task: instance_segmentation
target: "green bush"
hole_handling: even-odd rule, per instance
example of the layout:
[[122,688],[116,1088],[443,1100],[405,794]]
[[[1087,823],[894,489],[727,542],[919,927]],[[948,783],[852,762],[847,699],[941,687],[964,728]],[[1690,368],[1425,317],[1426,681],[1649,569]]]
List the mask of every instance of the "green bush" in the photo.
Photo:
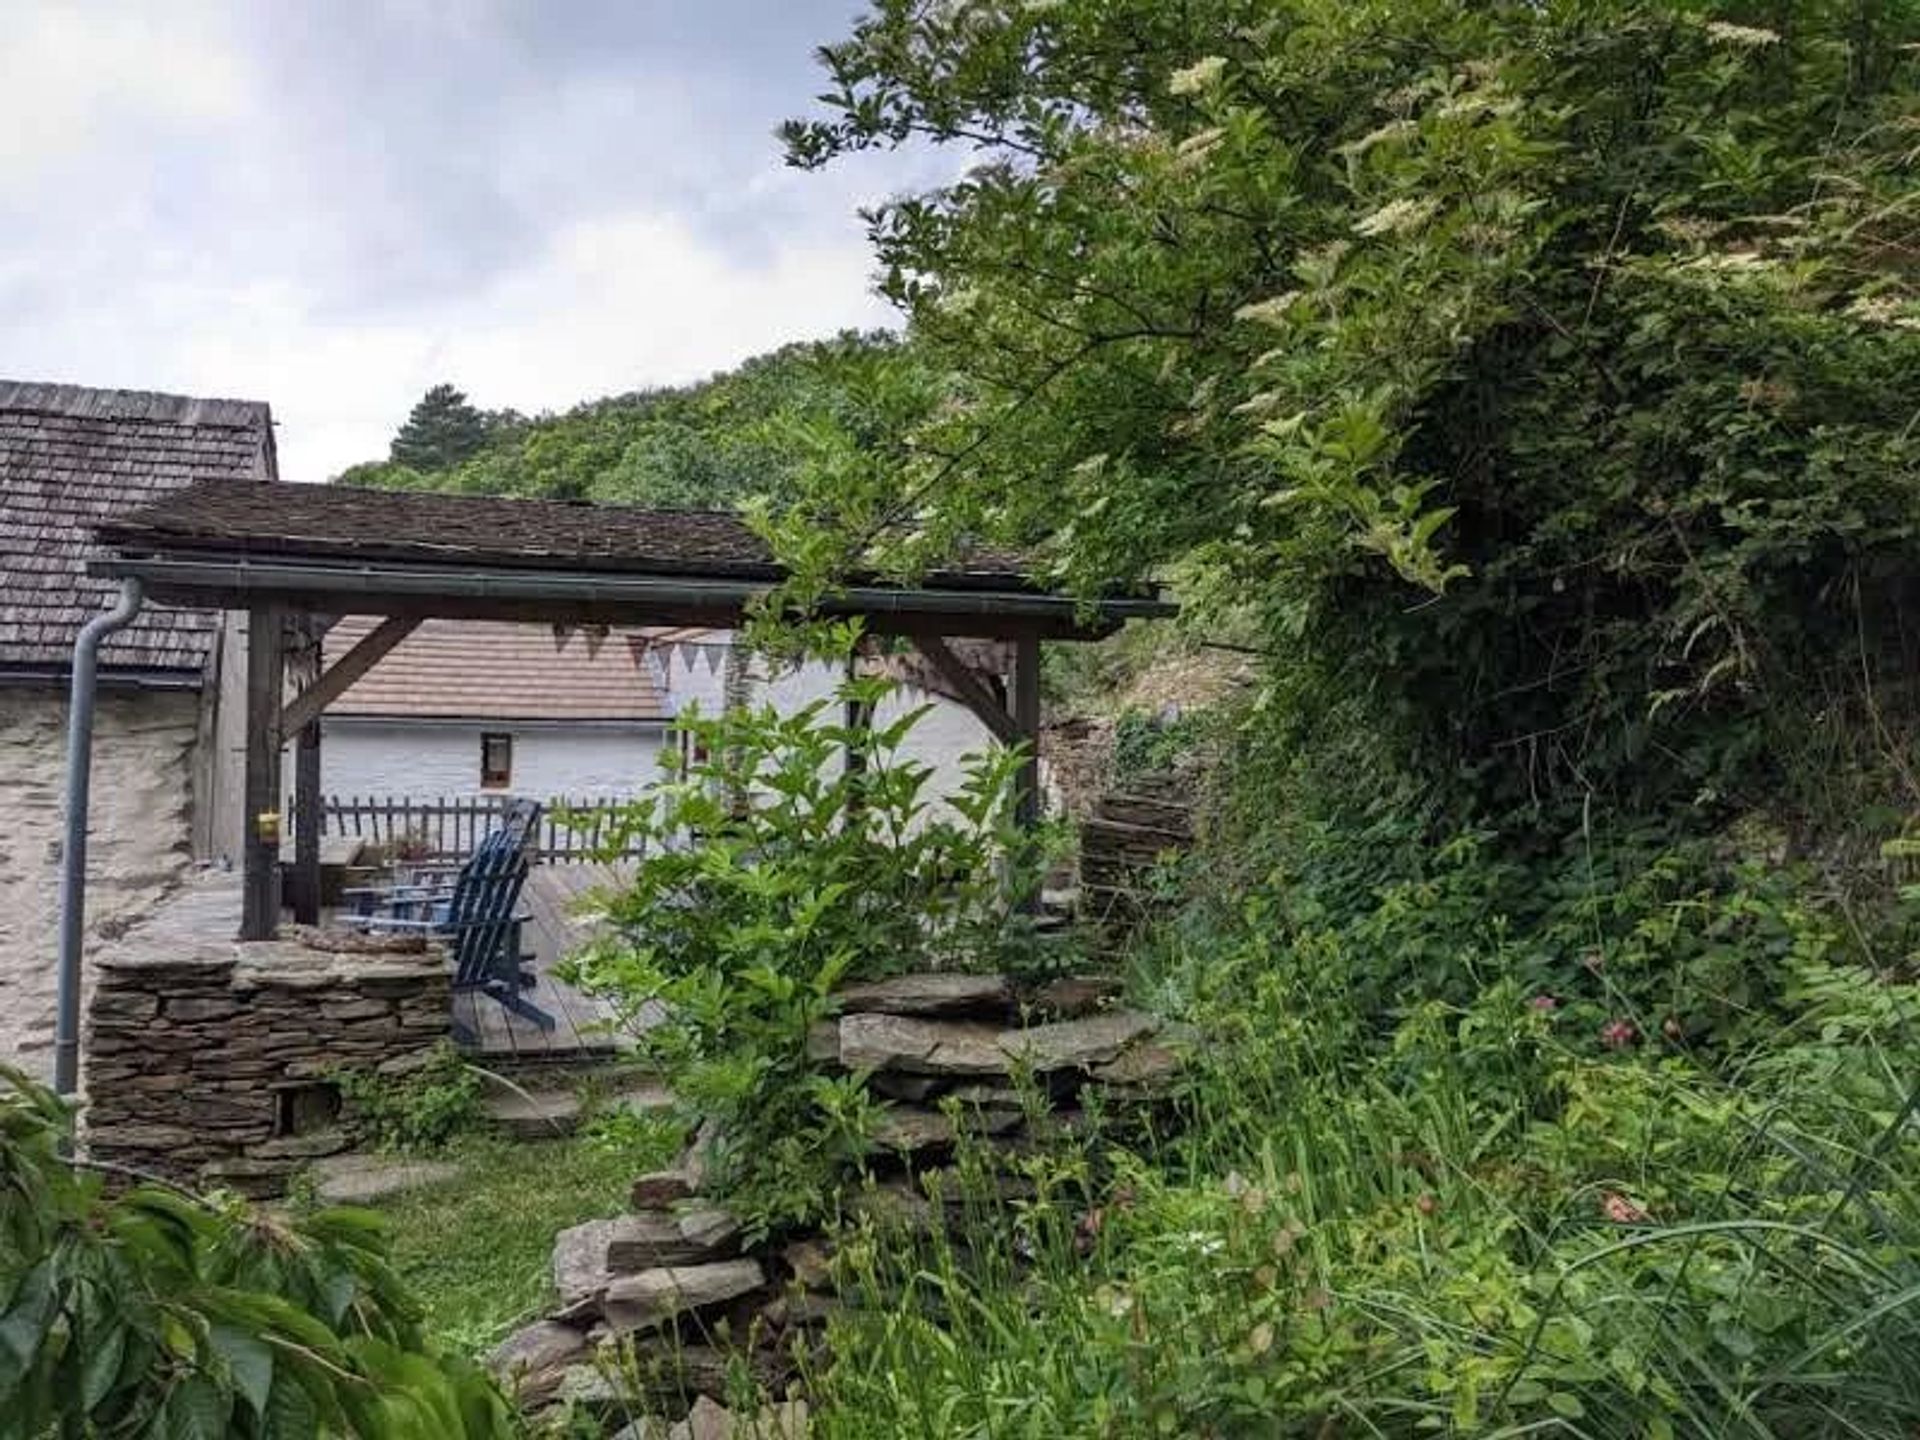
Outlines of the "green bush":
[[0,1073],[0,1438],[27,1440],[56,1436],[150,1437],[154,1440],[316,1440],[323,1435],[389,1440],[507,1437],[514,1432],[505,1404],[483,1372],[436,1351],[419,1330],[419,1311],[390,1269],[379,1221],[365,1212],[334,1210],[290,1220],[221,1196],[204,1199],[152,1182],[109,1193],[98,1175],[72,1166],[60,1152],[71,1145],[71,1117],[62,1102],[13,1071]]
[[[907,759],[901,750],[925,706],[880,727],[848,725],[841,717],[849,704],[873,711],[896,687],[884,678],[844,680],[833,696],[786,715],[769,706],[682,718],[689,758],[670,752],[664,780],[609,822],[612,851],[645,847],[631,883],[607,906],[614,937],[589,949],[576,964],[577,980],[635,1019],[643,1008],[665,1005],[665,1023],[636,1027],[641,1049],[695,1116],[716,1122],[715,1182],[757,1232],[812,1218],[832,1203],[832,1178],[862,1157],[872,1107],[860,1082],[818,1074],[807,1058],[808,1029],[830,1015],[829,994],[842,983],[922,969],[997,970],[1032,952],[1032,924],[1010,898],[1039,884],[1040,847],[1013,822],[1012,799],[1019,752],[1000,750],[969,758],[965,785],[936,808],[929,768]],[[849,748],[861,758],[857,768],[842,763]]]

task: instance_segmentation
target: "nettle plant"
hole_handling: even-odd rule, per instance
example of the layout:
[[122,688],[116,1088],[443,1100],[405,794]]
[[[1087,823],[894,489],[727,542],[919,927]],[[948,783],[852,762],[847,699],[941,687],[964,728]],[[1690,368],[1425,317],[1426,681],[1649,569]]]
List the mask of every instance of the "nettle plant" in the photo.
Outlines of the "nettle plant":
[[[610,902],[610,936],[575,961],[577,980],[611,1001],[692,1114],[716,1122],[710,1156],[717,1179],[747,1222],[763,1231],[812,1218],[830,1203],[832,1177],[859,1163],[870,1110],[859,1082],[820,1074],[808,1059],[808,1029],[832,1014],[831,993],[843,983],[924,969],[979,971],[1020,965],[1033,955],[1034,929],[1015,899],[1037,887],[1048,844],[1015,824],[1013,798],[1021,751],[997,748],[967,757],[958,790],[935,796],[932,768],[906,754],[905,744],[929,707],[918,706],[871,724],[899,687],[884,676],[850,675],[827,697],[787,715],[765,706],[681,718],[685,747],[665,757],[663,781],[615,816],[607,836],[610,852],[643,852],[630,885]],[[844,654],[853,634],[836,637]]]

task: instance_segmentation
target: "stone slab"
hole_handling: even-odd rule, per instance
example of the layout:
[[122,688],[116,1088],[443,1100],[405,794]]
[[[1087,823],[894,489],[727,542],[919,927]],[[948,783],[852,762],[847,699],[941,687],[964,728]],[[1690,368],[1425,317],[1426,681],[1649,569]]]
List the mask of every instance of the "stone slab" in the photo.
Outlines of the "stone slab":
[[322,1159],[313,1167],[317,1178],[315,1198],[328,1205],[363,1204],[399,1193],[449,1181],[461,1175],[460,1166],[447,1162],[352,1154]]
[[918,1017],[961,1017],[1004,1021],[1012,1012],[1014,992],[1003,976],[932,973],[921,973],[853,985],[836,992],[834,997],[843,1015],[869,1012]]
[[552,1091],[548,1092],[509,1092],[491,1097],[484,1103],[483,1114],[496,1129],[516,1140],[533,1141],[565,1138],[577,1131],[584,1110],[580,1098],[571,1092]]
[[694,1265],[663,1267],[614,1278],[608,1287],[602,1308],[609,1328],[615,1335],[659,1327],[680,1315],[701,1311],[739,1298],[760,1288],[767,1282],[759,1261],[745,1258]]

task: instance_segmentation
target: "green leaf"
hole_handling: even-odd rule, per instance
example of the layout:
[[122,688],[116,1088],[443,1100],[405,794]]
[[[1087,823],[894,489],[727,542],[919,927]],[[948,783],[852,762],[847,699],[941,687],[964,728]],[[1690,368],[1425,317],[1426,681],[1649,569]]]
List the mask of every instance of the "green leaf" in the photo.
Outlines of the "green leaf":
[[264,1415],[268,1397],[273,1382],[274,1362],[271,1348],[258,1338],[227,1325],[215,1324],[210,1331],[210,1340],[215,1353],[224,1360],[230,1372],[235,1389],[257,1415]]

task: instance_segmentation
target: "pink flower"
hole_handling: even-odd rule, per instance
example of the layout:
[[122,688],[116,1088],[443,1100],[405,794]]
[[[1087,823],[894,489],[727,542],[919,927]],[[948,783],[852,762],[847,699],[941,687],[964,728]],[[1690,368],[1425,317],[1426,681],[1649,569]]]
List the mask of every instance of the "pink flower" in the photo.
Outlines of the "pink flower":
[[1601,1207],[1606,1218],[1616,1223],[1629,1224],[1645,1222],[1650,1217],[1645,1209],[1627,1197],[1613,1192],[1606,1192],[1602,1198]]
[[1559,1003],[1553,995],[1541,994],[1532,997],[1529,1003],[1533,1010],[1543,1013],[1550,1012],[1556,1009]]
[[1632,1023],[1623,1019],[1615,1019],[1603,1026],[1600,1033],[1601,1042],[1612,1049],[1623,1050],[1632,1047],[1638,1040],[1638,1031]]
[[1430,1216],[1437,1212],[1438,1206],[1437,1199],[1430,1193],[1422,1193],[1416,1200],[1416,1207],[1422,1215]]

